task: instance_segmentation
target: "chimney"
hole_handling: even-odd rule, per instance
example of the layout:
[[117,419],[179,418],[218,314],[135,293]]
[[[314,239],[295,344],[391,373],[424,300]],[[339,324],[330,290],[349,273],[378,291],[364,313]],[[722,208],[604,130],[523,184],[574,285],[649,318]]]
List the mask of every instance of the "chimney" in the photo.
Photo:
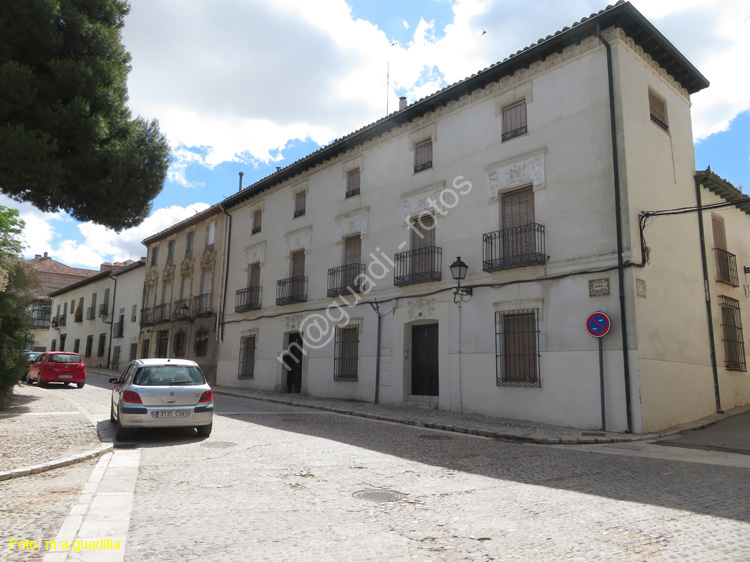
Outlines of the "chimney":
[[401,111],[405,109],[407,105],[406,97],[404,96],[403,96],[399,98],[399,111]]
[[114,267],[112,263],[108,262],[105,262],[100,265],[100,272],[109,271],[113,269]]
[[44,258],[48,258],[48,253],[49,252],[45,251],[43,256]]
[[239,190],[237,191],[242,191],[242,184],[243,180],[244,172],[240,171],[239,174]]

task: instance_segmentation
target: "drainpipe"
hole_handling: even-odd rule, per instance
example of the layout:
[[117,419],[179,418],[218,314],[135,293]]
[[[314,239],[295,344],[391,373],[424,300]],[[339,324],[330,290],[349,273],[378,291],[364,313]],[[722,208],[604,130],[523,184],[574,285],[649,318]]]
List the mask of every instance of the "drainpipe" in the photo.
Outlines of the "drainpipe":
[[111,314],[110,331],[109,344],[107,360],[107,369],[111,368],[110,367],[110,363],[112,344],[112,340],[114,320],[115,317],[114,314],[116,302],[117,279],[114,275],[110,275],[110,277],[114,282],[113,301]]
[[699,231],[705,295],[709,341],[715,395],[716,409],[716,413],[723,413],[721,406],[715,343],[710,290],[704,232],[702,200],[700,190],[700,183],[697,177],[695,177],[696,196],[698,213]]
[[380,367],[381,357],[381,334],[382,316],[379,310],[379,306],[376,299],[374,303],[370,303],[373,309],[376,313],[378,317],[377,332],[376,366],[375,381],[375,389],[374,404],[379,404],[379,391],[380,375],[381,371]]
[[627,422],[627,430],[632,433],[632,423],[630,378],[625,297],[624,288],[624,271],[622,229],[619,172],[616,131],[615,106],[611,46],[601,34],[600,23],[597,21],[596,35],[603,44],[606,50],[608,81],[610,118],[611,140],[613,161],[614,188],[615,204],[618,274],[619,296],[622,344]]

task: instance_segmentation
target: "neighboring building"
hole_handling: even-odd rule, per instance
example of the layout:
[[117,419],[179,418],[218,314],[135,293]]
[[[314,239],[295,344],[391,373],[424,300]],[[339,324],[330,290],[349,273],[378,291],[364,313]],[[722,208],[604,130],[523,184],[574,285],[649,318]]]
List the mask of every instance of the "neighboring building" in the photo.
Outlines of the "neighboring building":
[[128,261],[114,264],[105,263],[98,274],[62,289],[51,293],[53,315],[51,323],[50,350],[71,351],[81,354],[87,366],[118,369],[122,363],[136,358],[139,329],[137,318],[141,303],[145,266],[145,259],[137,262]]
[[47,350],[50,343],[48,339],[51,317],[52,304],[51,293],[97,274],[99,271],[69,267],[49,257],[47,251],[42,255],[36,255],[33,259],[25,260],[27,265],[36,273],[37,283],[32,289],[34,297],[30,310],[33,321],[31,334],[33,339],[31,349],[38,351]]
[[[203,213],[144,241],[149,247],[146,313],[141,342],[152,356],[197,348],[200,329],[208,339],[201,364],[210,372],[217,356],[219,385],[389,403],[429,404],[438,408],[586,428],[601,427],[599,341],[602,351],[607,430],[646,432],[715,412],[718,393],[723,409],[750,402],[741,325],[748,325],[748,288],[711,278],[713,334],[717,334],[717,372],[712,369],[696,193],[704,193],[704,204],[743,196],[709,173],[695,175],[689,96],[709,86],[705,78],[629,3],[618,3],[488,68],[338,140],[228,198]],[[743,266],[750,265],[747,210],[721,206],[702,216],[708,234],[713,216],[723,222],[725,237],[713,236],[713,248],[733,252]],[[212,220],[221,233],[227,212],[227,251],[195,241],[202,254],[183,258],[186,233],[203,236]],[[601,341],[586,333],[587,316],[602,310],[613,320],[610,333]],[[459,255],[470,269],[457,296],[449,266]],[[196,314],[195,294],[216,294],[205,319]],[[683,215],[652,216],[646,229],[638,219],[643,211],[691,209]],[[177,323],[174,310],[190,310],[190,317]],[[707,236],[709,268],[716,255]]]
[[221,273],[221,261],[224,250],[225,230],[225,215],[217,204],[143,241],[148,250],[147,271],[143,293],[144,304],[140,320],[140,357],[176,357],[194,360],[200,365],[210,383],[216,381],[216,366],[218,354],[216,323],[218,306],[223,293]]

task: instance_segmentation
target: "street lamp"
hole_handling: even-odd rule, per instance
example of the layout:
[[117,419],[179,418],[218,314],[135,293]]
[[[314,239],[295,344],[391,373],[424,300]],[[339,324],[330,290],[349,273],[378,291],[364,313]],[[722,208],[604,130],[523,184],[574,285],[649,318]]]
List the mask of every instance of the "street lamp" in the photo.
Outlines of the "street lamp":
[[453,279],[457,281],[457,287],[454,291],[454,303],[465,302],[471,299],[473,292],[472,287],[461,287],[460,282],[465,279],[468,269],[468,265],[461,260],[460,256],[450,265],[450,269]]

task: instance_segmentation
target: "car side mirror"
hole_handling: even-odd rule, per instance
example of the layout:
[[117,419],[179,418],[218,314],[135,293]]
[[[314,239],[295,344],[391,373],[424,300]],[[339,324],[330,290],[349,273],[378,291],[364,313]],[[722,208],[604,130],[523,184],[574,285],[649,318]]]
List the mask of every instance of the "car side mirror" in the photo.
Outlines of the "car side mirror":
[[114,377],[109,379],[109,383],[113,384],[117,384],[119,382],[119,378],[118,377]]

